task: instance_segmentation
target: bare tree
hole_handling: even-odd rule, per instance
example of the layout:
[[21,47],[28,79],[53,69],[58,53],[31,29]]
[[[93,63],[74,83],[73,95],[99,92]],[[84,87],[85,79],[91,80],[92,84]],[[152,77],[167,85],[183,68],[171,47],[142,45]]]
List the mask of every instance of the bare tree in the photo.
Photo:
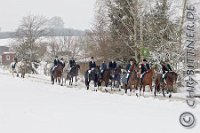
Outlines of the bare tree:
[[14,46],[16,50],[18,55],[21,57],[25,57],[30,59],[31,60],[37,60],[38,49],[40,49],[41,48],[39,44],[41,43],[41,36],[45,35],[46,33],[46,24],[47,20],[45,17],[41,16],[28,15],[28,16],[22,18],[21,23],[16,32],[16,37],[15,41],[16,45]]

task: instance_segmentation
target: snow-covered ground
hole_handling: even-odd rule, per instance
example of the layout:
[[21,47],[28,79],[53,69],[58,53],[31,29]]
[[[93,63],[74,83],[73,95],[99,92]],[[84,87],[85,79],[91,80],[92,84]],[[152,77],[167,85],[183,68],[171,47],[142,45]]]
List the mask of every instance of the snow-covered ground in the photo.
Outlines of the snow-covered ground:
[[[189,108],[183,99],[185,97],[171,99],[165,98],[144,97],[140,97],[106,93],[90,91],[86,90],[83,84],[79,83],[78,87],[70,87],[54,85],[50,84],[49,78],[41,75],[27,75],[25,79],[14,77],[2,70],[0,70],[0,133],[131,133],[135,132],[138,133],[168,133],[172,132],[183,133],[196,133],[200,131],[200,124],[198,121],[200,117],[200,109],[199,104],[193,109]],[[197,119],[197,122],[195,127],[191,129],[187,129],[181,126],[179,122],[179,115],[185,111],[191,111]]]

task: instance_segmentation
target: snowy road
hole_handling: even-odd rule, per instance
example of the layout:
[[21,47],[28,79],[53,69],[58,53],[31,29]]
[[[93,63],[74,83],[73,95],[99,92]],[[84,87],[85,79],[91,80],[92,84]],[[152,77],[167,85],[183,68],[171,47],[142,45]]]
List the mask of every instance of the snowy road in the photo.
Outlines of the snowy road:
[[198,103],[195,109],[190,109],[185,102],[181,101],[160,100],[156,98],[150,97],[148,98],[122,95],[112,94],[107,94],[99,92],[87,91],[81,88],[70,88],[53,85],[42,82],[35,82],[29,79],[23,79],[0,73],[0,133],[134,133],[132,132],[141,133],[145,133],[149,132],[158,133],[168,133],[172,132],[183,133],[196,133],[200,131],[200,123],[197,123],[193,129],[187,129],[182,127],[179,123],[179,115],[185,111],[191,111],[199,121],[200,115],[200,108]]

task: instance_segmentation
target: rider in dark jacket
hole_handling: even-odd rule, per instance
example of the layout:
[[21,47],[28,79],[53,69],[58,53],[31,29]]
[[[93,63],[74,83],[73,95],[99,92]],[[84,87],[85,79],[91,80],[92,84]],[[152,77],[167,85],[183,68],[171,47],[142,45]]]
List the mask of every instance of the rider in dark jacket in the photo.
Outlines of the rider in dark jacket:
[[54,62],[54,66],[57,66],[59,62],[58,56],[55,56]]
[[129,63],[126,67],[127,74],[126,78],[129,79],[131,73],[134,71],[137,73],[136,71],[137,63],[136,65],[136,60],[134,59],[130,59]]
[[56,55],[54,60],[54,64],[52,68],[52,73],[54,73],[55,68],[56,68],[60,61],[59,60],[57,55]]
[[65,63],[63,58],[61,58],[58,62],[59,65],[60,63],[63,67],[64,68],[65,67]]
[[164,79],[166,78],[166,74],[171,71],[172,71],[172,69],[167,59],[164,63],[164,61],[161,61],[162,69],[162,74],[163,72],[162,77],[162,81],[166,81]]
[[70,68],[74,67],[76,63],[73,57],[69,62]]
[[[141,71],[140,76],[141,79],[142,79],[144,75],[150,68],[149,64],[148,64],[146,59],[142,59],[144,60],[140,63],[140,66],[139,66],[141,70],[139,71]],[[143,80],[141,80],[141,81],[142,81]]]
[[14,63],[12,67],[14,70],[15,68],[15,67],[18,61],[16,56],[15,58],[14,56]]
[[107,68],[107,63],[106,65],[105,61],[103,61],[100,67],[101,73],[101,77],[103,77],[104,72]]
[[117,65],[117,64],[114,60],[110,62],[109,63],[109,69],[116,69]]
[[89,70],[93,69],[91,68],[96,68],[96,62],[94,61],[94,57],[91,57],[91,61],[89,61]]

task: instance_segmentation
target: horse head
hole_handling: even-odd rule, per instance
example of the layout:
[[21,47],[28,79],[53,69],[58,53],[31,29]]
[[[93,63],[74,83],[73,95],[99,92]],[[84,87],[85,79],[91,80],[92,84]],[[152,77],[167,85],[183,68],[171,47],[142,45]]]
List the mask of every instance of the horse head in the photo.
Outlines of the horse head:
[[169,72],[167,76],[169,76],[170,81],[176,83],[178,76],[178,74],[174,72]]
[[58,65],[55,69],[55,71],[60,72],[62,73],[63,71],[63,67],[64,69],[63,65],[59,64]]
[[80,66],[81,65],[77,64],[76,65],[72,67],[69,73],[71,76],[77,76],[78,74],[79,68],[80,70]]

